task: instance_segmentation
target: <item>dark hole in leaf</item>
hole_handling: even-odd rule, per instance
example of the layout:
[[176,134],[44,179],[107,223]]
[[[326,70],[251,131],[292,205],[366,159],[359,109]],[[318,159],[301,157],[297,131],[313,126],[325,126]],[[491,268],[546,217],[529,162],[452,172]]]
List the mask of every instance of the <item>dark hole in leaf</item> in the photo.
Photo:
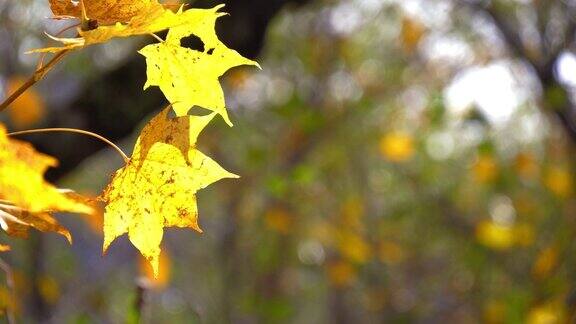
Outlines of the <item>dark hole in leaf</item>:
[[187,114],[187,115],[194,116],[205,116],[210,114],[211,112],[211,111],[207,109],[196,105],[191,108],[190,109]]
[[181,46],[202,52],[204,52],[205,49],[203,41],[198,37],[194,35],[190,35],[181,39],[180,42]]
[[212,55],[214,51],[214,48],[210,48],[207,52],[208,55]]

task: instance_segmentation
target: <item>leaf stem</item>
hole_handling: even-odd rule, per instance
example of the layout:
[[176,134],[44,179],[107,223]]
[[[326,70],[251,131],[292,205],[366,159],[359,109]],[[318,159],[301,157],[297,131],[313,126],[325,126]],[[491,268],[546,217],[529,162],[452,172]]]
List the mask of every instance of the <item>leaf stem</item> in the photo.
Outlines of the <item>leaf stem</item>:
[[0,112],[7,108],[14,101],[23,93],[29,88],[44,77],[49,71],[52,68],[70,51],[68,50],[62,50],[55,55],[46,65],[36,70],[32,76],[13,93],[0,104]]
[[163,39],[158,36],[154,33],[149,34],[161,43],[165,42],[164,41]]
[[[43,66],[44,60],[46,56],[49,53],[45,52],[43,53],[42,53],[40,58],[38,62],[36,70],[40,70]],[[78,24],[74,24],[64,28],[57,33],[56,34],[55,36],[57,37],[61,35],[65,32],[75,27],[76,27],[80,26],[79,22]]]
[[118,152],[122,157],[127,164],[129,160],[127,155],[115,144],[106,138],[98,134],[92,132],[79,129],[67,128],[42,128],[40,129],[33,129],[14,132],[6,134],[9,136],[29,134],[35,133],[56,132],[63,132],[76,133],[90,136],[98,139],[104,142],[110,146]]

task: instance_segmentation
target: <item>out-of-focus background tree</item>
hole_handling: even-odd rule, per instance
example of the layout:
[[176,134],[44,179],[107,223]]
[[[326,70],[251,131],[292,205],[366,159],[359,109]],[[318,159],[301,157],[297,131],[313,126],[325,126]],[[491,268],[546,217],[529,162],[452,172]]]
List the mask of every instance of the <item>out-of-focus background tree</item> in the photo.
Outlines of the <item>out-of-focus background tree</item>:
[[[160,280],[152,281],[136,250],[124,239],[113,245],[106,257],[101,256],[101,218],[64,215],[58,218],[72,229],[74,246],[54,234],[34,234],[29,241],[10,241],[15,249],[2,257],[14,271],[16,300],[5,285],[0,285],[0,309],[11,304],[22,321],[117,323],[140,316],[149,323],[568,323],[576,320],[576,105],[576,1],[568,0],[274,0],[228,1],[227,10],[231,15],[220,19],[219,34],[232,47],[259,61],[263,69],[234,69],[223,78],[234,129],[218,121],[199,137],[200,148],[242,179],[222,181],[198,194],[202,235],[178,229],[167,230]],[[92,130],[118,142],[129,153],[136,132],[164,102],[158,90],[141,91],[145,76],[144,58],[134,52],[147,38],[131,41],[117,41],[74,54],[1,117],[13,130],[56,125]],[[51,21],[47,0],[0,0],[0,97],[11,91],[36,65],[38,57],[23,52],[49,42],[42,32],[55,33],[67,24]],[[96,196],[122,161],[114,152],[89,139],[73,135],[47,134],[25,137],[42,150],[61,159],[61,167],[48,174],[61,185]],[[210,7],[213,1],[194,1],[191,6]]]

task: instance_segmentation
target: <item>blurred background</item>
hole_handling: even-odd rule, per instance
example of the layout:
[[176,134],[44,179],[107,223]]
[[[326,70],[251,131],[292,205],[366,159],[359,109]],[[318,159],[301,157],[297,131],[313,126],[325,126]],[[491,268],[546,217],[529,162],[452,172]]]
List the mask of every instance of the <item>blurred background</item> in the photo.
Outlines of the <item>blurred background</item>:
[[[199,137],[199,149],[242,178],[221,181],[199,192],[200,223],[205,233],[176,229],[165,230],[160,279],[155,280],[125,236],[114,243],[105,257],[101,257],[101,216],[58,215],[75,237],[72,247],[59,235],[33,233],[28,241],[2,237],[14,250],[1,256],[15,273],[15,299],[4,283],[0,284],[0,308],[12,307],[21,322],[80,323],[119,323],[139,317],[148,323],[573,323],[576,319],[576,202],[574,182],[576,174],[576,0],[248,0],[226,2],[229,15],[220,19],[217,31],[228,45],[260,63],[263,69],[236,68],[222,79],[234,128],[217,119]],[[81,128],[105,135],[130,153],[139,130],[166,102],[157,88],[142,92],[145,76],[144,58],[136,53],[151,37],[116,40],[71,55],[0,117],[13,130],[55,126]],[[23,53],[50,43],[44,32],[54,34],[71,23],[53,20],[46,0],[0,0],[0,99],[12,91],[32,73],[39,57]],[[50,181],[96,197],[123,160],[116,153],[92,139],[75,134],[22,135],[42,151],[58,158],[62,164],[48,173]],[[191,7],[210,7],[218,2],[196,0]]]

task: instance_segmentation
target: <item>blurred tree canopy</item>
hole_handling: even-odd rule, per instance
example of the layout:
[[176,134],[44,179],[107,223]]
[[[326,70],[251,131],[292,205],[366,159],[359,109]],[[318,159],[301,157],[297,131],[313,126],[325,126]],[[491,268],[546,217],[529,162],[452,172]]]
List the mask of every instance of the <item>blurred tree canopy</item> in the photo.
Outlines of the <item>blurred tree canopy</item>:
[[[270,1],[230,1],[218,30],[230,46],[260,61],[262,71],[236,69],[223,78],[234,131],[220,121],[199,137],[199,146],[242,179],[223,182],[198,195],[205,235],[176,230],[169,232],[163,261],[167,272],[146,294],[144,316],[148,322],[269,323],[438,323],[570,323],[576,317],[576,202],[575,197],[576,101],[576,0],[344,0]],[[125,320],[138,294],[133,278],[141,271],[135,252],[125,241],[103,259],[93,228],[100,226],[101,219],[74,219],[63,216],[77,238],[71,249],[59,237],[37,235],[30,243],[21,242],[7,258],[15,270],[17,301],[7,298],[7,287],[0,287],[0,303],[18,303],[24,319],[40,319],[56,322],[116,322]],[[11,112],[5,121],[14,128],[45,126],[82,126],[129,146],[134,141],[124,140],[164,104],[158,91],[142,91],[144,58],[127,54],[136,44],[111,43],[74,56],[19,103],[26,113]],[[0,1],[0,82],[7,88],[34,67],[36,58],[22,53],[48,41],[42,34],[49,11],[44,1]],[[66,186],[96,195],[120,160],[95,142],[67,135],[29,136],[38,148],[61,159],[63,165],[50,175]],[[197,1],[192,6],[209,6],[215,2]]]

